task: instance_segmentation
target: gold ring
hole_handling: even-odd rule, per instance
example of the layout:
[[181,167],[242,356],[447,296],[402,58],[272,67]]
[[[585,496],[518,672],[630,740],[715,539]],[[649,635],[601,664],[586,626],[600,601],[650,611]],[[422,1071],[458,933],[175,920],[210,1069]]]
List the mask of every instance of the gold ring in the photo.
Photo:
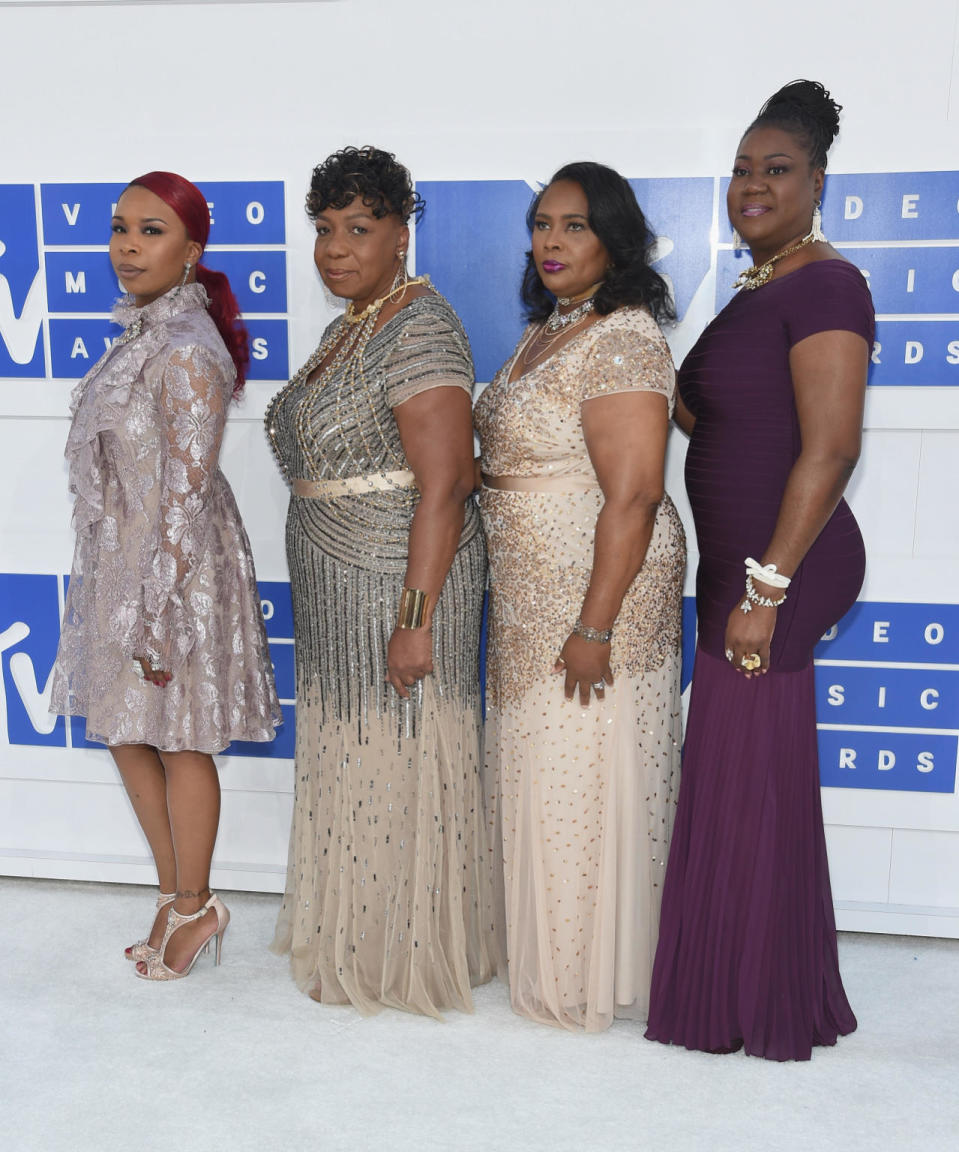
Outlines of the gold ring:
[[749,671],[757,669],[761,666],[761,658],[758,654],[754,654],[744,655],[741,660],[741,666],[745,669]]

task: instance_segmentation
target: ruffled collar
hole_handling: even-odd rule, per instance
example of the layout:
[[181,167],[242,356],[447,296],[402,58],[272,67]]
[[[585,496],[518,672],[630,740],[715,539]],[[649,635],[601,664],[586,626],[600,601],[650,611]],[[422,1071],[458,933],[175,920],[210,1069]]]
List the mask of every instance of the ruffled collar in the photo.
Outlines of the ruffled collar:
[[201,284],[195,282],[181,286],[176,286],[162,296],[144,306],[138,308],[135,304],[133,296],[127,295],[119,299],[113,307],[111,319],[126,330],[139,319],[141,332],[157,324],[163,322],[184,311],[208,307],[209,299],[205,289]]

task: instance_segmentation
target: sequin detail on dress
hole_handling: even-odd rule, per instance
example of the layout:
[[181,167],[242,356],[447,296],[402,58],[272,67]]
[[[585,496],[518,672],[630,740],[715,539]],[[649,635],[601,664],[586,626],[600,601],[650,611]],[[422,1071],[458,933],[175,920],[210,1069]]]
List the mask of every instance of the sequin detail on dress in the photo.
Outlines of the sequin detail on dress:
[[[365,1013],[387,1005],[436,1016],[445,1007],[471,1008],[471,986],[490,979],[496,961],[492,924],[492,864],[484,842],[480,775],[478,649],[486,559],[478,512],[468,500],[460,543],[433,617],[434,673],[416,685],[405,702],[385,683],[387,643],[394,628],[405,574],[410,526],[418,498],[415,487],[388,487],[321,498],[291,497],[287,523],[287,546],[293,598],[297,681],[296,789],[286,890],[273,947],[291,954],[293,975],[303,990],[316,990],[325,1002],[349,1002]],[[472,366],[466,337],[454,313],[441,297],[415,298],[368,340],[362,373],[339,372],[319,389],[302,370],[269,406],[266,425],[289,477],[323,483],[408,468],[392,409],[433,386],[472,389]]]
[[580,610],[592,567],[595,522],[604,501],[582,435],[581,404],[597,396],[637,389],[660,392],[672,406],[674,373],[666,344],[648,312],[624,308],[598,321],[548,360],[510,383],[511,358],[477,402],[474,419],[481,441],[484,473],[493,476],[593,479],[593,487],[565,493],[481,490],[481,506],[490,555],[491,593],[486,744],[493,840],[502,839],[511,997],[515,1010],[547,1023],[594,1032],[608,1026],[614,1015],[644,1018],[665,861],[678,783],[680,729],[679,648],[685,541],[681,523],[668,496],[661,502],[643,566],[627,593],[614,629],[611,661],[616,683],[586,709],[564,700],[562,679],[549,674]]

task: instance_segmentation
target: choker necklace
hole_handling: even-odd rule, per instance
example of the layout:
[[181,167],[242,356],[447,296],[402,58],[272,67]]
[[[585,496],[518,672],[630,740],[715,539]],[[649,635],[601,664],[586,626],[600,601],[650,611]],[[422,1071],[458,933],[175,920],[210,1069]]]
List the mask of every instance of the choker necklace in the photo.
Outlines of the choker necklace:
[[594,299],[590,297],[581,304],[564,315],[559,312],[559,300],[545,323],[545,332],[550,333],[557,333],[578,322],[594,311]]
[[770,279],[773,273],[773,268],[776,263],[818,239],[812,229],[808,234],[796,243],[777,253],[763,264],[759,265],[754,265],[741,273],[733,285],[733,289],[754,290],[766,284]]
[[355,313],[353,301],[349,302],[343,317],[346,324],[351,325],[361,324],[371,314],[380,310],[385,302],[404,291],[410,286],[422,284],[430,285],[429,277],[425,275],[409,278],[404,278],[398,283],[394,283],[390,290],[381,297],[373,301],[359,313]]

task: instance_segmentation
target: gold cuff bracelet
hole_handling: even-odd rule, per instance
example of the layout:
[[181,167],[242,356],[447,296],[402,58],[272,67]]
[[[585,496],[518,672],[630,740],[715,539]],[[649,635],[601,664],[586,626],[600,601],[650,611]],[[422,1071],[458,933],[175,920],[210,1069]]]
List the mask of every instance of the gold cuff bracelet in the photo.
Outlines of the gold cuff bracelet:
[[417,629],[423,625],[429,600],[429,595],[421,590],[404,587],[400,598],[397,625],[401,629]]

